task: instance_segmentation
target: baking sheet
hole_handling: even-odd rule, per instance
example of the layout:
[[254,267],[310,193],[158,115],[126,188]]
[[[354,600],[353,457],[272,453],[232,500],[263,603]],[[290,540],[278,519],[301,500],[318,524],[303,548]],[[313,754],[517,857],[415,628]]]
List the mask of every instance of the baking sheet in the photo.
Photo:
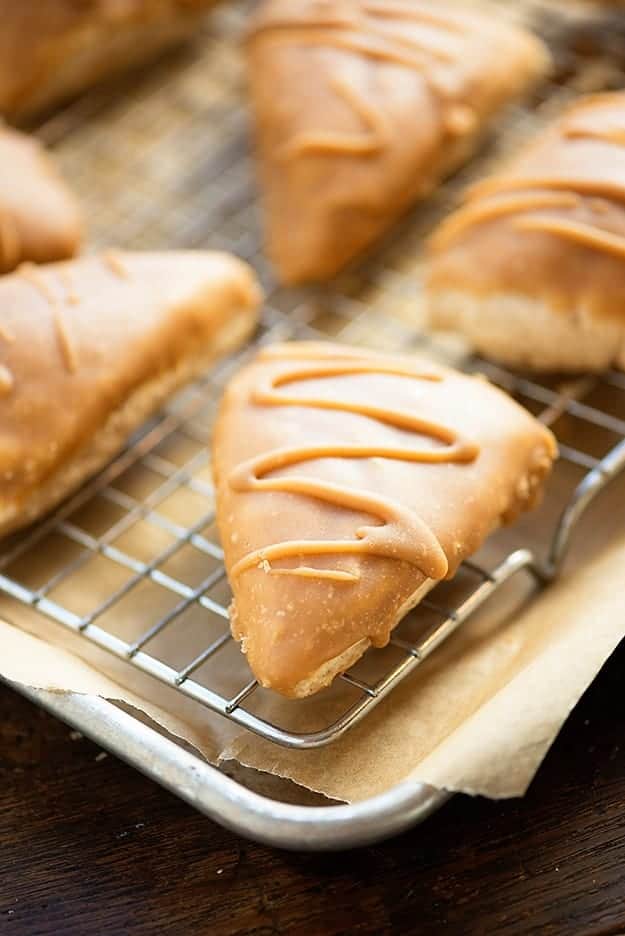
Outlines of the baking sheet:
[[[625,628],[625,593],[618,576],[625,554],[622,509],[625,486],[619,482],[593,513],[563,582],[536,598],[531,580],[523,576],[438,652],[352,733],[324,751],[291,753],[262,742],[92,647],[81,638],[8,598],[0,601],[0,671],[7,677],[39,688],[100,694],[142,709],[164,727],[196,746],[212,761],[229,758],[295,779],[300,784],[345,800],[362,799],[409,776],[451,789],[501,796],[522,794],[568,712],[619,640]],[[231,249],[254,262],[269,288],[273,308],[293,310],[293,319],[345,340],[401,348],[418,321],[421,238],[440,214],[452,206],[461,187],[536,129],[573,95],[624,81],[618,57],[582,53],[582,67],[573,68],[566,55],[580,57],[569,42],[561,56],[562,83],[549,88],[534,110],[513,110],[503,123],[498,141],[416,212],[364,265],[341,276],[327,291],[273,291],[271,273],[262,257],[243,99],[243,73],[234,38],[243,25],[250,4],[232,4],[217,12],[192,48],[170,58],[163,66],[128,80],[121,90],[97,94],[49,120],[41,129],[43,137],[55,142],[59,159],[90,211],[91,245],[115,244],[134,247],[205,246]],[[96,556],[84,574],[64,584],[59,599],[79,613],[118,586],[124,571]],[[148,586],[111,608],[107,623],[113,632],[129,639],[145,631],[145,621],[163,612],[164,594]],[[545,548],[559,504],[576,479],[560,476],[547,508],[498,540],[491,550],[502,552],[527,542]],[[164,632],[156,653],[192,656],[194,647],[207,645],[206,620],[189,614],[183,637]],[[124,549],[138,555],[157,554],[167,535],[142,521],[125,534]],[[292,727],[308,728],[325,719],[337,700],[330,694],[292,708]],[[30,554],[23,574],[47,579],[60,560],[59,543],[51,540]],[[245,661],[234,651],[203,678],[242,685]],[[556,4],[527,3],[521,12],[541,17],[547,31],[560,29]],[[167,507],[176,522],[188,523],[201,508],[193,498],[179,497]],[[188,554],[177,557],[187,575],[206,573],[205,560]],[[151,482],[141,473],[124,480],[140,498]],[[281,703],[266,693],[258,703],[268,715]],[[102,505],[91,505],[91,522],[107,524]],[[175,462],[183,440],[173,439],[168,456]],[[453,357],[459,350],[452,344],[446,350]]]
[[[536,597],[529,579],[519,579],[425,662],[417,675],[398,687],[366,720],[333,745],[319,751],[289,752],[244,732],[185,698],[87,644],[84,640],[12,601],[0,601],[0,616],[10,623],[0,624],[1,668],[3,676],[39,688],[80,691],[123,701],[144,712],[167,729],[195,746],[213,762],[234,757],[243,764],[284,776],[320,793],[349,802],[364,799],[410,777],[446,789],[497,797],[522,795],[571,708],[625,633],[625,590],[621,573],[625,559],[625,536],[623,529],[624,478],[607,491],[583,527],[563,580]],[[294,706],[293,727],[307,728],[333,705],[332,698]],[[117,631],[127,636],[145,621],[131,613],[125,620],[117,619]],[[181,641],[178,633],[163,639],[163,654]],[[194,639],[205,640],[200,620],[187,634]],[[284,705],[267,694],[268,716],[272,707]],[[223,677],[233,679],[238,659]],[[151,612],[143,597],[142,614]]]

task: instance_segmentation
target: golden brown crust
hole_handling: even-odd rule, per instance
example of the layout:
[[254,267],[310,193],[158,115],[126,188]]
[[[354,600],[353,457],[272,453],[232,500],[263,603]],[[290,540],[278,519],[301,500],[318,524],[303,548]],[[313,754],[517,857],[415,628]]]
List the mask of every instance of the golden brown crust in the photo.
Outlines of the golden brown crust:
[[[522,347],[511,334],[509,360],[515,361],[515,347],[525,362],[541,367],[584,367],[595,360],[600,367],[623,358],[625,305],[625,92],[592,96],[572,106],[509,167],[470,190],[462,207],[445,221],[432,238],[428,286],[436,321],[444,317],[448,325],[461,324],[462,311],[455,317],[443,295],[465,296],[467,308],[499,298],[520,308],[525,301],[527,308],[526,336]],[[554,316],[553,335],[561,332],[565,343],[550,340],[542,314],[537,321],[531,314],[532,303]],[[592,353],[593,333],[596,337],[597,354]],[[438,313],[444,304],[448,311],[444,316]]]
[[398,356],[393,357],[341,346],[303,343],[266,348],[227,388],[215,430],[213,455],[220,533],[233,594],[232,626],[260,683],[290,697],[315,692],[332,679],[346,658],[351,662],[371,644],[384,645],[400,616],[440,577],[453,574],[460,560],[476,550],[495,527],[512,519],[535,502],[555,454],[554,437],[525,411],[482,379],[466,377],[426,361]]
[[264,193],[268,250],[284,282],[328,278],[377,239],[415,200],[428,194],[441,179],[470,155],[490,118],[546,70],[549,56],[540,42],[520,29],[487,15],[444,3],[366,0],[343,0],[342,4],[310,0],[266,0],[252,22],[247,47],[261,177]]
[[0,0],[0,113],[14,118],[32,114],[76,93],[110,75],[146,61],[163,49],[190,35],[197,24],[198,16],[216,0],[78,0],[23,0]]
[[75,199],[57,172],[50,158],[36,140],[0,125],[0,273],[5,273],[15,268],[20,262],[28,260],[40,263],[68,258],[78,251],[82,234],[82,225],[79,209]]
[[259,291],[251,271],[241,262],[224,254],[174,252],[167,254],[110,254],[41,267],[24,267],[0,281],[0,359],[2,379],[0,390],[0,534],[31,520],[108,459],[163,398],[212,358],[233,349],[254,328]]

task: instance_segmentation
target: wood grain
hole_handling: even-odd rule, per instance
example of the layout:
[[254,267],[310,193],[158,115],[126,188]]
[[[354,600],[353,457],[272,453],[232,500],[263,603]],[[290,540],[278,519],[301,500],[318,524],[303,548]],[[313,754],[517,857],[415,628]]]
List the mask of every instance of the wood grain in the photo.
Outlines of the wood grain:
[[622,689],[625,645],[614,656],[571,717],[525,799],[497,803],[459,796],[429,822],[383,845],[343,854],[317,856],[281,853],[234,837],[8,690],[0,691],[0,933],[33,936],[188,933],[266,936],[271,933],[308,934],[384,933],[453,934],[613,934],[625,932],[625,763],[623,733],[625,706]]

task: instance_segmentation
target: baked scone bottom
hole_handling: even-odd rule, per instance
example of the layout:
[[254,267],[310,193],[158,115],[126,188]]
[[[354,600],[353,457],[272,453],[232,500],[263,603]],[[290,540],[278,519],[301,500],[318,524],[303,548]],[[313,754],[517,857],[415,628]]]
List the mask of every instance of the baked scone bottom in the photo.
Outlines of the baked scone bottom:
[[490,532],[536,502],[557,450],[552,435],[523,409],[483,379],[468,377],[414,357],[385,356],[338,345],[296,343],[268,347],[230,383],[222,402],[214,437],[213,462],[217,491],[217,515],[233,596],[232,629],[260,683],[292,698],[318,691],[358,658],[369,645],[383,646],[402,615],[439,579],[453,574],[461,560],[476,550]]
[[625,92],[592,96],[572,106],[510,166],[469,190],[461,208],[444,221],[432,238],[427,283],[428,306],[434,326],[462,330],[478,350],[512,365],[555,370],[601,370],[613,364],[625,369]]
[[417,0],[345,0],[338,4],[301,0],[266,0],[251,22],[247,51],[264,204],[268,251],[283,281],[293,283],[330,277],[374,242],[416,199],[426,196],[446,176],[470,156],[491,117],[547,70],[549,57],[541,41],[501,19],[452,3]]
[[225,254],[194,252],[151,254],[109,252],[102,255],[38,267],[28,264],[0,280],[0,535],[26,524],[53,506],[116,453],[131,434],[180,384],[192,377],[215,358],[237,347],[254,328],[260,291],[248,266]]

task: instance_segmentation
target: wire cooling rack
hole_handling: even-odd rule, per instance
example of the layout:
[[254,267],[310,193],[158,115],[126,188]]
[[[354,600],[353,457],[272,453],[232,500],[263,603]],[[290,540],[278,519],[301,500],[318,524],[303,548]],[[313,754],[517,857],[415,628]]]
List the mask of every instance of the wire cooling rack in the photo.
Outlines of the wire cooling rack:
[[[464,563],[454,583],[440,584],[394,632],[387,651],[372,651],[329,690],[332,716],[305,733],[289,730],[295,702],[273,707],[271,719],[264,715],[266,693],[251,676],[228,628],[229,593],[215,525],[208,447],[216,401],[226,380],[255,348],[223,363],[181,394],[103,472],[39,526],[12,540],[0,556],[0,590],[207,708],[281,745],[307,749],[331,742],[361,719],[512,577],[525,571],[544,581],[558,574],[579,518],[597,494],[625,467],[625,376],[618,373],[543,383],[502,369],[481,359],[461,357],[457,346],[426,337],[419,318],[420,239],[453,204],[460,189],[538,127],[577,93],[625,85],[625,76],[614,29],[602,18],[566,21],[547,4],[529,3],[527,9],[554,47],[558,65],[554,82],[541,88],[530,107],[515,110],[503,124],[498,140],[423,206],[365,263],[341,276],[326,290],[279,290],[262,256],[249,154],[247,122],[241,106],[241,65],[233,42],[251,5],[241,2],[219,12],[190,52],[129,83],[84,97],[39,127],[41,136],[56,147],[58,157],[89,209],[94,244],[116,243],[126,247],[217,247],[231,250],[254,263],[268,291],[268,301],[256,343],[292,338],[325,337],[389,349],[418,349],[484,373],[523,403],[558,435],[562,461],[549,498],[562,501],[550,541],[528,549],[527,544]],[[199,646],[184,635],[207,634]]]

